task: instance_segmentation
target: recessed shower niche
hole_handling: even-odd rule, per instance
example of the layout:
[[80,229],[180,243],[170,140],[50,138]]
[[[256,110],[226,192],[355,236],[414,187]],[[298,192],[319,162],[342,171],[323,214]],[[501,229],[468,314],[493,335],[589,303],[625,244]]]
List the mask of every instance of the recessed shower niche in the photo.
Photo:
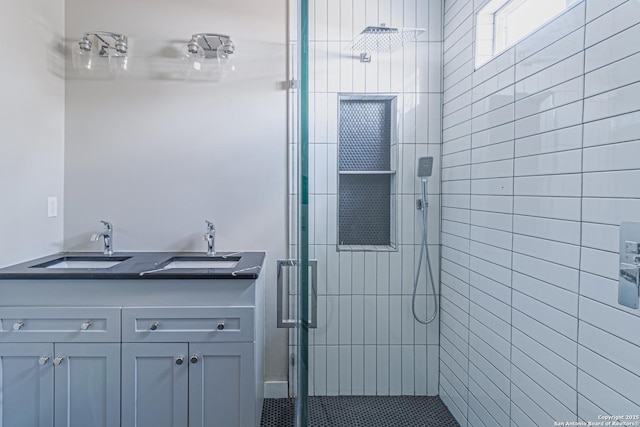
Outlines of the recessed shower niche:
[[338,169],[339,179],[338,202],[338,250],[394,250],[396,246],[396,168],[397,158],[396,125],[393,119],[396,115],[396,96],[340,95],[339,100],[339,112]]

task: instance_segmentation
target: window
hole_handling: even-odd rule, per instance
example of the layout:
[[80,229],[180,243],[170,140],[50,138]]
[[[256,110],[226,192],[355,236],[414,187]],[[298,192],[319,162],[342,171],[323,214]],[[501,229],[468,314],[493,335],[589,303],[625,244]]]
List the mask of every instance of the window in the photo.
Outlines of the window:
[[491,0],[477,13],[476,56],[476,68],[477,68],[519,41],[535,30],[551,20],[556,16],[564,11],[579,0]]
[[397,144],[395,137],[396,97],[390,96],[340,95],[339,103],[338,173],[339,177],[338,198],[338,250],[394,250],[396,245],[395,226],[395,189],[396,173],[395,169]]

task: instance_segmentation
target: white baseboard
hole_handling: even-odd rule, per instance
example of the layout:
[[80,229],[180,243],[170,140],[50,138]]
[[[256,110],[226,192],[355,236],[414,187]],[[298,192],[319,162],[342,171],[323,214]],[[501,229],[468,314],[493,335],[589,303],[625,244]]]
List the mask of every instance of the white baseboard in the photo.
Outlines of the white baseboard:
[[288,381],[264,381],[264,398],[288,398]]

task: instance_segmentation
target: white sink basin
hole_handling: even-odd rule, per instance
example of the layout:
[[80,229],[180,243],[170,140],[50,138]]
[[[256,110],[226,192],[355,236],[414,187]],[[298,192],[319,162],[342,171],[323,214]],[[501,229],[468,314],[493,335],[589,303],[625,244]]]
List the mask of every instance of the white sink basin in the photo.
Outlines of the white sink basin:
[[63,260],[63,261],[50,265],[49,265],[44,268],[62,269],[60,268],[67,269],[80,268],[84,269],[103,268],[109,268],[114,266],[122,262],[118,260]]
[[228,268],[235,268],[239,261],[231,260],[175,260],[175,259],[163,267],[163,269],[205,269]]
[[62,269],[106,269],[117,265],[131,257],[107,257],[92,255],[76,255],[74,256],[65,256],[37,265],[32,266],[31,268]]

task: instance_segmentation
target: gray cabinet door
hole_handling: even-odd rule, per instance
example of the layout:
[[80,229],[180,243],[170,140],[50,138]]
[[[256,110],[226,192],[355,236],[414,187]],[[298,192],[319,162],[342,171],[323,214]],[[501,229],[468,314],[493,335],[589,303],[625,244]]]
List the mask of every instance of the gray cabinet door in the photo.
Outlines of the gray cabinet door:
[[188,349],[188,343],[122,343],[122,427],[170,427],[187,426],[188,408],[188,372],[189,368]]
[[54,363],[55,367],[55,427],[120,427],[120,345],[113,343],[106,344],[88,343],[56,343]]
[[54,415],[53,409],[54,401],[54,371],[52,363],[53,344],[47,343],[26,343],[22,344],[0,344],[0,388],[2,395],[0,402],[0,425],[5,426],[36,427],[53,427]]
[[[253,343],[190,343],[189,348],[190,361],[189,365],[189,427],[244,427],[255,426],[255,411],[254,364]],[[197,362],[192,363],[195,355]]]

